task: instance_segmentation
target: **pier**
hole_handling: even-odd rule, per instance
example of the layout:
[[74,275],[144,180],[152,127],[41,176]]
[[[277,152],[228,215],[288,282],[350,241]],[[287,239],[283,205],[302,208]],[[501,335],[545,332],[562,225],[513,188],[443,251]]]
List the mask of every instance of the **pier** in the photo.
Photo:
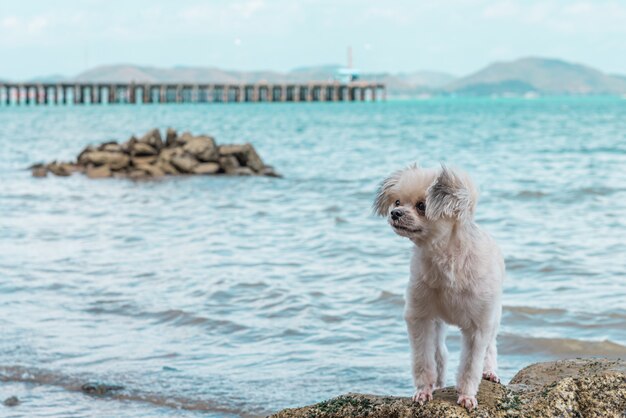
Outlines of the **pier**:
[[141,104],[179,103],[232,103],[255,102],[332,102],[377,101],[386,99],[386,86],[381,83],[359,81],[347,83],[331,82],[228,84],[223,83],[209,84],[167,83],[0,83],[0,105],[26,105]]

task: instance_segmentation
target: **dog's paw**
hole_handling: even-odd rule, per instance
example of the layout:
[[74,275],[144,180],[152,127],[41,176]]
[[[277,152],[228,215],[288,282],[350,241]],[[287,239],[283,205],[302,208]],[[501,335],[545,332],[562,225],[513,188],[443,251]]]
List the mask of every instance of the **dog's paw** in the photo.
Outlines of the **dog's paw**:
[[415,392],[414,396],[413,394],[413,402],[420,403],[418,404],[423,405],[427,402],[433,399],[432,393],[432,389],[425,388]]
[[457,404],[458,404],[470,411],[477,407],[478,403],[476,398],[475,396],[463,395],[459,395],[457,402]]
[[488,380],[495,383],[500,383],[500,379],[495,372],[483,372],[482,377],[483,379]]

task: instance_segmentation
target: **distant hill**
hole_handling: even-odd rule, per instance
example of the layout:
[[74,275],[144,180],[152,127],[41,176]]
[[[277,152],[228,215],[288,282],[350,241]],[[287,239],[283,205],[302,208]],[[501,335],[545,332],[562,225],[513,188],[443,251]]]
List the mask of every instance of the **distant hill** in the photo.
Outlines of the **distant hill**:
[[[400,73],[361,73],[361,79],[367,81],[378,81],[386,84],[388,95],[398,97],[414,97],[422,95],[429,95],[518,96],[529,94],[548,95],[626,95],[626,75],[611,75],[587,66],[554,59],[530,57],[507,62],[496,62],[472,74],[459,78],[443,72],[429,71],[420,71]],[[334,64],[300,67],[287,72],[267,71],[238,71],[221,69],[216,67],[190,67],[180,66],[169,68],[164,68],[126,64],[95,67],[70,78],[59,75],[40,77],[29,81],[47,82],[68,81],[103,82],[122,82],[221,83],[269,82],[274,83],[320,81],[332,81],[341,66]]]
[[583,95],[622,94],[626,93],[626,77],[609,75],[590,67],[555,59],[537,58],[524,58],[515,61],[494,63],[479,71],[455,81],[445,86],[446,91],[460,94],[479,95],[491,95],[536,93],[546,95]]
[[[278,82],[332,81],[341,66],[334,64],[296,68],[288,72],[260,71],[247,72],[243,71],[232,71],[211,67],[185,67],[163,68],[145,66],[127,65],[116,65],[100,66],[79,74],[72,79],[76,81],[101,82],[186,82],[190,83],[215,82],[233,83],[252,82]],[[385,83],[391,95],[407,95],[418,94],[426,92],[431,93],[444,85],[453,81],[455,77],[445,73],[432,71],[417,71],[419,72],[393,74],[387,73],[361,73],[361,79],[367,81],[377,81]]]

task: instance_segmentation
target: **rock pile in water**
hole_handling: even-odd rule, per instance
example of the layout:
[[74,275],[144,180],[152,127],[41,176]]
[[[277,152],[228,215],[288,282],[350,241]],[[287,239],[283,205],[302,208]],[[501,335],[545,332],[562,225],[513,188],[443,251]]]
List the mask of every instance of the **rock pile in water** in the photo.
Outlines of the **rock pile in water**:
[[54,162],[47,164],[35,164],[31,168],[34,177],[45,177],[49,172],[58,176],[68,176],[76,172],[81,172],[92,178],[105,178],[109,177],[139,179],[159,178],[168,175],[257,175],[279,177],[272,167],[264,163],[251,143],[239,144],[217,145],[213,137],[205,135],[195,136],[187,132],[180,135],[173,129],[168,129],[164,141],[158,129],[153,129],[140,138],[132,137],[127,141],[120,144],[114,141],[104,143],[98,146],[88,146],[78,156],[76,162]]

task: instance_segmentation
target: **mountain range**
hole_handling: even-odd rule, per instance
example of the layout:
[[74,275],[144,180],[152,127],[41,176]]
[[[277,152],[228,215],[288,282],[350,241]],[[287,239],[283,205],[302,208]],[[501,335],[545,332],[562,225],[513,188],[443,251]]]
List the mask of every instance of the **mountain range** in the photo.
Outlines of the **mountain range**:
[[[585,65],[573,63],[551,58],[529,57],[511,61],[493,63],[469,75],[458,77],[444,72],[432,71],[420,71],[405,73],[361,73],[360,79],[367,81],[377,81],[385,83],[390,96],[451,95],[497,96],[543,95],[626,95],[626,75],[611,75]],[[95,67],[70,78],[57,75],[42,77],[29,81],[46,82],[69,81],[102,82],[179,82],[191,83],[212,82],[237,83],[266,81],[271,83],[292,82],[325,81],[333,80],[341,65],[326,65],[296,68],[288,72],[264,71],[236,71],[226,70],[215,67],[181,67],[163,68],[125,64]]]

